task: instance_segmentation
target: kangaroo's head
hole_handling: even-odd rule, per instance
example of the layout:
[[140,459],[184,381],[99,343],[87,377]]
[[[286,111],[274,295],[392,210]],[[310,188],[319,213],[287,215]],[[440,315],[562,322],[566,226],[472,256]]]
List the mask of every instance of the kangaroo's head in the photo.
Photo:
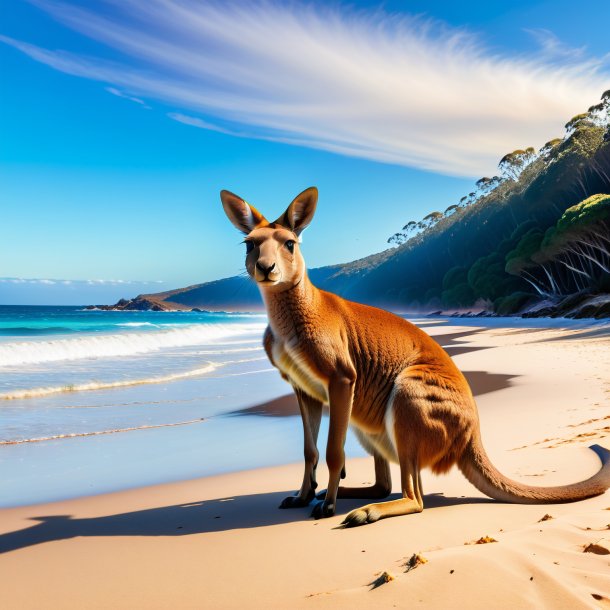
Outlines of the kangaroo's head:
[[261,289],[271,291],[280,291],[289,289],[298,284],[305,274],[305,263],[299,247],[299,234],[311,223],[316,207],[318,192],[315,187],[310,187],[296,197],[281,216],[275,222],[270,222],[255,208],[239,197],[226,190],[221,191],[221,200],[226,214],[235,227],[246,235],[246,268],[249,274],[258,284]]

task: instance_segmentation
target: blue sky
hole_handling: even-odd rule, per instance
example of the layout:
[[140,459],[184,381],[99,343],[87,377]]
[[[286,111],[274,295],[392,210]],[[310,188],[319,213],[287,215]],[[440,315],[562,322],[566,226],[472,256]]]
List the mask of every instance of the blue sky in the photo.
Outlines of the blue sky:
[[303,235],[305,257],[310,267],[352,260],[386,248],[386,239],[406,223],[457,202],[480,176],[493,174],[497,160],[511,149],[544,143],[563,134],[563,123],[595,102],[610,85],[607,32],[610,6],[597,2],[554,2],[470,3],[409,1],[380,3],[216,2],[73,2],[2,0],[0,4],[0,204],[2,235],[0,242],[0,303],[89,303],[187,285],[240,273],[243,266],[242,240],[225,218],[217,194],[223,187],[238,193],[271,217],[277,217],[300,190],[316,184],[321,192],[315,223]]

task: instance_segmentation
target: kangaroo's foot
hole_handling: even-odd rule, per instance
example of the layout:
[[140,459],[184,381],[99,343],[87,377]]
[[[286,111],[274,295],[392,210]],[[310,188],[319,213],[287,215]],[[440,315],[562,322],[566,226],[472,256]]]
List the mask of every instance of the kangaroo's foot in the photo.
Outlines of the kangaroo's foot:
[[351,511],[341,523],[347,527],[353,527],[375,522],[383,518],[422,512],[423,507],[416,499],[405,498],[381,503],[373,503]]
[[311,517],[317,519],[329,517],[334,516],[335,512],[335,504],[336,503],[324,500],[320,500],[314,504],[313,509],[311,513]]
[[315,497],[315,492],[313,488],[305,495],[300,494],[302,493],[298,493],[292,496],[289,496],[283,499],[278,508],[282,509],[295,508],[300,508],[308,506]]
[[317,457],[315,461],[306,462],[303,483],[300,490],[293,495],[287,497],[280,503],[279,508],[281,509],[294,508],[301,508],[309,505],[316,495],[315,491],[318,486],[316,479]]
[[303,485],[300,490],[293,495],[287,497],[280,503],[279,508],[282,509],[307,507],[316,496],[315,488],[317,488],[317,484],[315,474],[315,465],[313,469],[309,474],[306,469]]
[[306,489],[301,488],[294,496],[289,496],[283,499],[278,507],[279,508],[302,508],[310,505],[312,500],[316,497],[316,488],[318,485],[315,478],[315,470],[314,473],[311,477],[309,484]]

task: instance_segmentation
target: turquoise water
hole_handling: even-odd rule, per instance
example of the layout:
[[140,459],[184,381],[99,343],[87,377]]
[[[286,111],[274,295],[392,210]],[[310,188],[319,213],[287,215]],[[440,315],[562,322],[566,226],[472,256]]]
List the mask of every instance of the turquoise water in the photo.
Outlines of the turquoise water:
[[[302,460],[302,429],[299,417],[231,416],[233,412],[292,392],[268,361],[261,344],[266,321],[265,315],[185,312],[114,312],[85,310],[75,307],[0,307],[0,506],[27,504],[293,461]],[[352,454],[362,454],[353,439],[349,441]]]
[[8,306],[0,305],[0,338],[49,336],[78,333],[104,333],[123,332],[127,330],[137,328],[142,331],[152,331],[163,328],[202,323],[212,324],[219,323],[229,323],[253,319],[264,320],[265,316],[258,314],[238,313],[230,314],[206,312],[180,312],[116,311],[88,310],[81,307],[61,306]]

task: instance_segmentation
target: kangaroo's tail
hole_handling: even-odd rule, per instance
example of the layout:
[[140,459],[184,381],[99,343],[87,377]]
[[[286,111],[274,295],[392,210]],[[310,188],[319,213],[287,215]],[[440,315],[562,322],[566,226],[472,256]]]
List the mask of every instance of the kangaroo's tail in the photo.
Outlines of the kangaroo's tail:
[[577,501],[604,493],[610,486],[610,451],[599,445],[593,445],[589,448],[596,453],[602,462],[602,466],[596,474],[584,481],[572,484],[550,487],[531,486],[519,483],[506,477],[495,468],[487,455],[478,434],[470,443],[458,462],[458,466],[468,480],[479,490],[490,497],[504,502],[530,504],[559,503]]

